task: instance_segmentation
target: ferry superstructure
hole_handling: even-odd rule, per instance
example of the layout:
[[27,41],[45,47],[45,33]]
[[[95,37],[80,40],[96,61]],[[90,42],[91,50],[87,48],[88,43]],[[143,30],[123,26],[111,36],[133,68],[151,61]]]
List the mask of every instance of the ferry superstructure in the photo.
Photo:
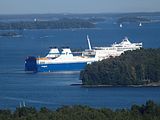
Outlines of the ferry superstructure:
[[95,56],[96,61],[100,61],[104,59],[106,59],[112,56],[112,57],[119,56],[126,51],[130,50],[134,50],[142,48],[142,43],[131,43],[126,36],[122,41],[123,42],[117,43],[119,44],[115,43],[110,46],[112,47],[93,47],[93,49],[86,50],[82,52],[82,56]]
[[62,51],[59,51],[59,49],[55,47],[50,49],[49,54],[48,52],[47,56],[41,58],[39,57],[35,57],[31,56],[26,58],[25,63],[25,71],[44,72],[64,71],[79,71],[83,69],[84,69],[87,64],[91,64],[93,62],[100,61],[104,59],[106,59],[112,56],[113,57],[121,55],[124,51],[140,49],[142,47],[142,43],[132,43],[128,40],[127,36],[126,38],[122,40],[122,42],[117,44],[117,43],[112,44],[111,47],[93,47],[92,49],[88,35],[87,37],[89,49],[87,49],[84,51],[82,51],[82,55],[77,56],[73,55],[70,49],[71,48],[62,48]]

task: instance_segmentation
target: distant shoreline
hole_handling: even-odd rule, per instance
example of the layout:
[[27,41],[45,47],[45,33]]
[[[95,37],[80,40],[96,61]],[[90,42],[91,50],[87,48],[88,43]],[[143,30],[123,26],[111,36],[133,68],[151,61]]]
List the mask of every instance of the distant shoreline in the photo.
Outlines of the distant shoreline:
[[40,20],[34,19],[34,21],[24,21],[8,22],[1,22],[0,20],[0,30],[16,30],[33,29],[68,29],[72,28],[70,29],[77,28],[95,28],[95,24],[93,22],[99,19],[96,19],[92,21],[93,20],[88,20],[73,18],[74,19],[70,18],[63,18],[65,19],[53,20]]
[[142,85],[91,85],[77,84],[71,84],[71,86],[79,86],[87,88],[101,88],[114,87],[131,87],[135,88],[139,87],[137,88],[144,87],[160,87],[160,82],[158,82],[154,83],[156,82]]
[[0,14],[0,16],[31,16],[35,15],[33,16],[38,15],[38,16],[41,15],[95,15],[99,14],[97,15],[102,14],[109,14],[107,15],[114,14],[160,14],[160,11],[150,12],[138,11],[140,12],[99,12],[101,13],[92,12],[88,13],[90,12],[86,13],[62,13],[64,12],[58,13],[25,13],[21,14],[23,13],[11,14]]

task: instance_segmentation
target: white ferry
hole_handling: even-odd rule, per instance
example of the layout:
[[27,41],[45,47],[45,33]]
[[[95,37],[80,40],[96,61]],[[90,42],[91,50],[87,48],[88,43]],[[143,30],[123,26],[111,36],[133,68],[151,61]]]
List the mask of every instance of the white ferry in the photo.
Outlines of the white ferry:
[[[91,48],[82,52],[82,56],[94,56],[97,62],[98,61],[99,61],[103,59],[106,59],[112,56],[112,57],[119,56],[126,51],[130,50],[134,50],[142,48],[142,43],[131,43],[126,36],[122,41],[122,42],[117,44],[117,43],[112,44],[111,47],[93,47],[93,49],[91,49]],[[89,42],[89,38],[87,36],[87,38]],[[90,41],[89,44],[90,46]]]
[[122,40],[122,42],[118,44],[114,43],[111,47],[93,47],[92,49],[88,35],[87,37],[89,49],[87,49],[84,51],[82,51],[82,55],[78,56],[74,56],[71,51],[70,48],[63,48],[61,52],[60,52],[58,48],[55,47],[50,49],[50,50],[47,56],[41,58],[37,57],[38,58],[34,57],[31,56],[26,58],[25,63],[25,71],[41,72],[45,72],[64,71],[79,71],[85,68],[86,65],[96,61],[100,61],[104,59],[106,59],[112,56],[114,57],[117,56],[121,55],[124,51],[130,50],[134,50],[139,49],[142,47],[142,43],[132,43],[128,40],[127,36],[126,38]]

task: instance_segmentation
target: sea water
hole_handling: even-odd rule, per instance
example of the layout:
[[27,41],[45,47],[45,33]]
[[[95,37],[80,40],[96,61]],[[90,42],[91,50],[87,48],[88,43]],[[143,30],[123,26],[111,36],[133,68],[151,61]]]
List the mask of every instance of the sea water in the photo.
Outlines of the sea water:
[[160,23],[148,23],[144,24],[140,27],[136,24],[126,24],[121,28],[113,22],[107,21],[97,24],[96,28],[90,29],[61,29],[55,30],[51,29],[33,30],[23,30],[19,31],[22,36],[9,37],[0,36],[0,108],[7,108],[14,109],[25,102],[25,106],[32,106],[38,108],[45,106],[50,108],[55,109],[64,105],[86,105],[98,108],[102,107],[106,107],[114,109],[119,108],[129,108],[133,104],[144,104],[148,100],[153,100],[159,103],[160,99],[160,87],[140,87],[136,88],[132,87],[117,87],[95,88],[85,88],[77,85],[77,87],[71,84],[81,84],[81,80],[79,80],[79,73],[37,73],[31,74],[25,73],[24,68],[24,61],[27,56],[44,56],[49,52],[49,47],[54,46],[61,47],[68,46],[72,49],[84,49],[88,48],[86,36],[89,35],[91,42],[91,46],[108,46],[115,42],[120,42],[126,35],[130,40],[132,42],[143,42],[143,48],[160,48]]

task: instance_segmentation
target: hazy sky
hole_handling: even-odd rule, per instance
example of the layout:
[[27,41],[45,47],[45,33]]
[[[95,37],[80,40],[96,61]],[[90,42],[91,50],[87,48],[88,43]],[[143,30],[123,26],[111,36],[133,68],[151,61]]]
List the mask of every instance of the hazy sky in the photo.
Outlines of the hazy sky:
[[101,13],[101,12],[105,13],[126,12],[151,12],[160,11],[160,0],[0,0],[0,14],[24,14],[37,13]]

